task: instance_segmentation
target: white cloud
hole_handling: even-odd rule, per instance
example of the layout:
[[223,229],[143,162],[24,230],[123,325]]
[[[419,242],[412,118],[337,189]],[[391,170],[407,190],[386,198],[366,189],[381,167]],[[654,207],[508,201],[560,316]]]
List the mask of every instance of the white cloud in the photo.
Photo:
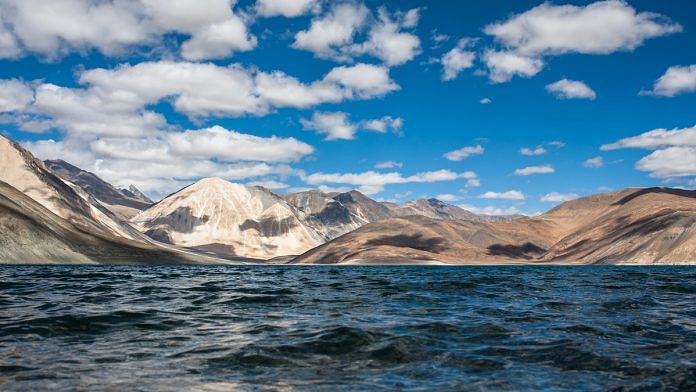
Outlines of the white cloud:
[[482,146],[479,145],[475,146],[470,146],[461,148],[444,154],[445,158],[451,161],[460,161],[465,159],[470,156],[475,155],[480,155],[484,153],[485,149]]
[[229,57],[233,52],[253,49],[256,44],[255,38],[249,34],[246,24],[232,9],[236,1],[224,0],[120,0],[110,1],[88,0],[67,0],[47,2],[40,0],[1,0],[0,5],[0,24],[9,27],[6,31],[0,32],[0,56],[17,57],[27,53],[35,53],[52,60],[73,52],[85,53],[95,49],[107,56],[119,56],[139,47],[154,48],[162,46],[166,34],[177,33],[186,35],[191,38],[183,43],[183,56],[193,59]]
[[[405,13],[398,12],[392,15],[383,7],[378,10],[376,18],[364,4],[356,2],[343,2],[332,5],[325,14],[313,19],[308,29],[299,32],[295,35],[294,48],[311,51],[319,58],[330,59],[343,62],[350,62],[357,56],[370,55],[380,59],[385,64],[389,66],[401,65],[411,60],[420,53],[420,39],[416,35],[402,30],[416,27],[419,20],[419,9],[412,9]],[[355,42],[355,37],[362,34],[363,30],[367,30],[367,38],[362,42]]]
[[361,129],[379,133],[385,133],[391,130],[396,133],[400,133],[404,121],[400,118],[394,118],[387,116],[377,119],[364,120],[356,123],[351,122],[347,113],[343,112],[314,112],[311,119],[302,119],[300,120],[305,130],[314,130],[321,134],[327,135],[325,140],[337,140],[341,139],[346,140],[354,139],[356,132]]
[[636,169],[643,171],[650,172],[651,177],[663,178],[692,176],[696,175],[696,147],[670,147],[653,152],[636,163]]
[[395,172],[385,173],[370,171],[359,173],[315,173],[308,175],[300,176],[305,183],[313,185],[322,184],[349,184],[358,186],[360,191],[369,195],[378,193],[384,190],[384,186],[394,184],[419,183],[427,183],[456,180],[462,178],[475,178],[476,174],[472,172],[457,173],[447,170],[440,170],[436,171],[424,172],[409,176],[404,177],[401,173]]
[[35,100],[24,112],[46,117],[47,124],[70,132],[130,136],[151,133],[166,126],[166,119],[160,114],[148,109],[150,105],[166,102],[172,105],[174,110],[196,120],[212,117],[237,117],[247,115],[263,115],[278,107],[305,108],[328,102],[335,103],[350,99],[367,99],[380,97],[399,88],[390,78],[387,68],[373,65],[359,64],[349,67],[334,68],[322,79],[309,83],[304,83],[279,71],[268,73],[243,67],[237,64],[222,66],[208,63],[175,62],[162,61],[120,66],[114,69],[101,68],[84,71],[79,77],[79,83],[84,87],[68,88],[45,83],[36,88]]
[[403,16],[401,21],[395,21],[384,8],[380,8],[378,15],[379,21],[371,27],[367,41],[361,44],[355,45],[348,50],[358,54],[370,54],[380,59],[388,66],[394,66],[403,64],[411,60],[420,53],[420,40],[416,35],[401,31],[402,28],[412,28],[417,25],[419,18],[418,9],[413,9],[409,11]]
[[380,169],[387,169],[400,168],[404,167],[402,162],[390,161],[384,161],[382,162],[378,162],[375,166],[375,168]]
[[670,146],[696,146],[696,126],[689,128],[667,130],[662,128],[649,131],[637,136],[622,139],[614,143],[602,145],[600,150],[614,150],[624,148],[631,148],[654,149]]
[[305,130],[314,130],[321,134],[326,135],[326,140],[340,140],[338,139],[348,140],[353,139],[358,127],[349,121],[347,113],[341,112],[314,112],[311,119],[302,119],[300,120]]
[[608,54],[617,51],[630,51],[641,45],[645,40],[682,31],[681,26],[656,13],[646,12],[639,13],[624,1],[610,0],[596,2],[585,6],[542,4],[520,14],[511,16],[507,21],[487,25],[484,30],[486,34],[491,35],[504,46],[529,56],[548,55],[555,55],[567,53]]
[[451,202],[459,200],[460,198],[459,196],[452,194],[441,194],[434,197],[437,199],[444,202]]
[[392,81],[389,75],[389,68],[385,67],[368,64],[357,64],[349,67],[343,66],[334,68],[328,73],[324,79],[325,82],[336,83],[345,87],[348,98],[368,98],[379,97],[391,92],[399,89],[398,85]]
[[333,58],[346,59],[346,56],[339,53],[339,49],[344,46],[351,44],[356,33],[366,21],[369,15],[369,10],[363,4],[351,3],[339,3],[329,9],[327,13],[313,19],[309,28],[299,32],[295,35],[295,42],[291,45],[295,48],[307,50],[312,52],[317,56],[321,58]]
[[259,15],[266,17],[278,16],[282,16],[291,18],[306,14],[319,6],[319,2],[316,0],[256,0],[256,9]]
[[322,192],[325,193],[343,193],[348,192],[352,190],[352,188],[343,186],[344,187],[335,187],[324,185],[320,185],[316,187]]
[[535,147],[537,148],[532,149],[525,147],[524,147],[520,149],[520,154],[527,156],[535,156],[542,155],[547,153],[547,150],[540,146]]
[[562,79],[546,86],[546,90],[558,99],[587,99],[592,100],[596,99],[596,92],[583,82],[566,79]]
[[517,208],[513,206],[507,208],[503,208],[492,206],[479,207],[467,204],[463,204],[458,206],[459,207],[475,214],[480,215],[498,216],[513,215],[519,215],[523,213]]
[[178,157],[209,158],[213,157],[223,161],[252,161],[275,162],[288,162],[295,161],[314,152],[313,147],[294,138],[283,138],[275,136],[265,138],[229,130],[219,126],[204,129],[167,134],[168,144],[173,154]]
[[[109,182],[119,186],[133,184],[145,192],[155,197],[162,197],[203,177],[219,177],[231,180],[241,180],[261,177],[278,176],[282,177],[297,174],[294,170],[286,165],[274,163],[297,159],[297,153],[284,154],[276,148],[274,156],[270,147],[265,152],[262,145],[274,138],[259,138],[249,135],[239,134],[233,131],[226,131],[230,136],[222,141],[235,150],[232,138],[246,138],[246,146],[254,149],[253,153],[211,151],[207,153],[197,149],[200,145],[179,145],[175,151],[167,134],[143,139],[122,139],[104,138],[90,142],[80,138],[66,138],[60,141],[46,140],[24,143],[27,148],[42,159],[63,159],[84,169],[94,173]],[[233,158],[253,161],[242,161],[226,162],[215,157],[220,154],[225,159]],[[203,131],[200,138],[205,142],[209,136]],[[258,162],[257,159],[264,159],[270,162]],[[282,139],[276,139],[275,143],[283,143]]]
[[492,100],[489,98],[484,98],[479,101],[481,103],[479,104],[487,105],[492,103]]
[[390,116],[385,116],[378,119],[364,120],[361,124],[364,129],[372,131],[379,133],[385,133],[391,130],[396,133],[400,133],[403,126],[403,118],[394,118]]
[[660,178],[680,177],[696,175],[696,127],[669,130],[663,129],[656,129],[637,136],[622,139],[614,143],[603,145],[601,150],[612,150],[624,148],[636,148],[656,150],[636,163],[636,169],[643,171],[650,172],[650,176]]
[[623,0],[608,0],[593,3],[585,6],[542,4],[520,14],[514,15],[504,21],[490,24],[483,29],[485,33],[494,37],[497,42],[506,49],[502,52],[491,52],[486,59],[490,72],[490,77],[493,82],[506,82],[516,75],[528,77],[535,75],[543,68],[542,57],[570,53],[595,54],[607,54],[619,51],[631,51],[643,44],[645,40],[682,31],[682,27],[659,14],[648,12],[638,12]]
[[279,181],[262,179],[260,180],[252,181],[245,184],[251,186],[259,186],[267,189],[274,190],[281,190],[289,188],[288,184]]
[[489,50],[484,53],[483,59],[489,69],[489,77],[492,83],[503,83],[511,80],[513,76],[531,77],[540,72],[544,66],[544,62],[540,59],[521,55],[517,53],[505,51],[493,51]]
[[548,202],[557,203],[570,201],[578,198],[580,196],[574,193],[569,193],[565,194],[556,192],[551,192],[542,197],[540,201],[544,202]]
[[603,157],[599,156],[596,157],[588,159],[583,162],[583,166],[590,168],[600,168],[604,166],[604,161]]
[[473,64],[476,56],[474,52],[465,50],[472,40],[465,38],[460,40],[455,47],[444,55],[441,60],[443,67],[443,71],[442,80],[455,80],[460,73],[465,69],[473,67]]
[[696,91],[696,65],[691,65],[689,66],[675,66],[669,67],[667,71],[655,82],[653,89],[651,93],[659,96],[672,97],[680,94],[693,92]]
[[479,195],[479,198],[486,199],[493,199],[516,200],[523,200],[527,197],[521,192],[516,190],[511,190],[504,192],[497,192],[489,191]]
[[525,176],[539,174],[547,174],[554,173],[555,171],[554,167],[550,165],[543,165],[541,166],[531,166],[520,169],[515,170],[514,174],[518,176]]
[[182,44],[181,49],[182,57],[188,60],[197,61],[209,59],[220,59],[228,57],[237,51],[248,51],[254,48],[257,43],[256,38],[248,34],[246,25],[239,17],[235,16],[222,23],[209,25],[204,29],[196,33],[187,41]]
[[0,80],[0,112],[12,112],[24,110],[34,99],[34,93],[32,88],[20,80],[12,79],[7,80]]
[[566,143],[559,141],[552,141],[545,144],[557,148],[561,148],[565,147]]

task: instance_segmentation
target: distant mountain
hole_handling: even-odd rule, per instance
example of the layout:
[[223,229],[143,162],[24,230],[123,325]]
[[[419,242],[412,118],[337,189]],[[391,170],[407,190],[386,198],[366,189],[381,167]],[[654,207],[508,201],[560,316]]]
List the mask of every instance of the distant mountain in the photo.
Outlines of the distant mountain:
[[82,224],[76,225],[50,211],[40,203],[4,182],[0,181],[0,263],[85,264],[97,263],[136,264],[149,264],[214,263],[222,261],[174,249],[168,249],[152,243],[136,241],[103,233],[99,231],[89,230]]
[[399,217],[414,215],[418,215],[436,219],[443,219],[454,220],[458,219],[481,220],[479,216],[461,208],[448,204],[434,198],[422,199],[411,201],[401,205],[391,208],[394,216]]
[[120,191],[127,196],[135,199],[150,205],[154,203],[150,198],[133,185],[129,185],[128,189],[124,188],[121,188]]
[[136,188],[132,187],[134,191],[130,190],[121,190],[104,181],[93,173],[83,170],[62,160],[48,160],[44,162],[47,168],[62,179],[78,186],[90,195],[98,200],[115,213],[120,215],[127,219],[131,218],[141,211],[149,207],[153,203],[147,197],[141,194]]
[[339,202],[347,208],[364,223],[375,222],[393,217],[392,211],[386,206],[366,196],[358,191],[353,190],[348,192],[336,194],[333,199]]
[[208,178],[199,181],[169,196],[137,215],[131,221],[145,233],[156,240],[226,255],[268,259],[280,256],[297,255],[324,242],[325,238],[312,225],[308,224],[306,214],[279,196],[264,188],[241,185],[217,178]]
[[302,212],[306,215],[305,219],[308,225],[321,234],[324,240],[327,241],[356,229],[366,223],[364,219],[354,214],[350,209],[334,198],[318,190],[311,190],[282,196],[285,200]]
[[293,262],[314,264],[353,263],[391,263],[411,260],[426,261],[439,261],[458,264],[536,262],[540,263],[589,264],[683,264],[696,262],[696,192],[663,188],[629,189],[618,192],[592,196],[565,203],[541,216],[496,222],[479,222],[468,220],[446,220],[417,216],[392,219],[369,224],[327,243],[296,258]]

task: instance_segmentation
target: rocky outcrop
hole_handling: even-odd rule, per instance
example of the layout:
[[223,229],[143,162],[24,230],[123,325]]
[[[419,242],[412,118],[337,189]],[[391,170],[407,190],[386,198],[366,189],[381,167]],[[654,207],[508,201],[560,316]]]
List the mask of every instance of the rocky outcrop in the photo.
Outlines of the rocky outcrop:
[[98,200],[113,212],[121,215],[127,219],[131,218],[141,211],[149,207],[153,203],[149,199],[133,187],[134,191],[117,189],[113,186],[92,173],[81,169],[62,160],[48,160],[43,162],[49,170],[65,181],[76,185],[83,189],[86,193]]

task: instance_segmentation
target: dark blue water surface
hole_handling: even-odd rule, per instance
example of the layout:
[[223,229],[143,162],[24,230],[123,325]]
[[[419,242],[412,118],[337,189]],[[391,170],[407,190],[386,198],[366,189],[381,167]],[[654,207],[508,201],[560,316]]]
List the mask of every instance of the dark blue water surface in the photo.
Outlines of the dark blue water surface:
[[1,266],[0,271],[0,390],[191,390],[503,390],[696,390],[696,267],[316,267],[260,266],[227,267]]

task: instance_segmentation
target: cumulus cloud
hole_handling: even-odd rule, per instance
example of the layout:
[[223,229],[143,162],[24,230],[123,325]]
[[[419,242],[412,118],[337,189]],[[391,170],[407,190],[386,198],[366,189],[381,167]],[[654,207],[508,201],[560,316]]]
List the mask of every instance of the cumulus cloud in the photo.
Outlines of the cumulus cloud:
[[336,140],[341,139],[348,140],[353,139],[358,127],[349,121],[347,113],[341,112],[314,112],[311,119],[300,119],[304,129],[317,131],[318,133],[326,135],[326,140]]
[[443,155],[445,158],[451,161],[460,161],[465,159],[473,155],[480,155],[484,153],[485,149],[480,145],[470,146],[451,151]]
[[479,101],[481,103],[479,104],[487,105],[492,103],[492,100],[489,98],[484,98]]
[[257,180],[246,183],[246,185],[251,186],[258,186],[275,191],[289,188],[288,184],[279,181],[264,179],[260,179],[262,180]]
[[7,80],[0,80],[0,112],[11,112],[24,110],[34,100],[34,93],[32,88],[22,81],[14,79]]
[[[416,35],[402,30],[416,27],[419,20],[419,9],[412,9],[405,13],[399,13],[391,14],[383,7],[379,9],[376,18],[364,4],[356,2],[344,2],[332,5],[326,13],[313,19],[308,29],[300,31],[295,35],[294,48],[313,52],[318,58],[331,59],[343,62],[351,62],[356,56],[370,55],[380,59],[383,63],[389,66],[401,65],[410,60],[420,53],[420,40]],[[361,42],[356,42],[356,37],[363,34],[366,29],[366,38]]]
[[696,175],[696,147],[668,147],[668,148],[657,150],[648,155],[637,162],[636,167],[639,170],[649,172],[652,177],[665,178],[691,176]]
[[489,77],[492,83],[502,83],[507,82],[515,76],[530,77],[534,76],[542,70],[544,66],[544,62],[540,59],[531,57],[508,51],[495,51],[489,50],[484,53],[483,59],[489,70]]
[[570,201],[578,198],[580,196],[574,193],[565,193],[567,194],[556,192],[551,192],[541,197],[540,201],[544,202],[548,202],[557,203]]
[[96,50],[107,56],[120,56],[133,48],[162,46],[165,35],[178,32],[189,37],[182,46],[182,55],[186,58],[198,60],[202,59],[228,57],[235,52],[253,49],[257,40],[249,33],[245,21],[232,11],[236,1],[224,0],[131,0],[127,1],[71,0],[47,2],[40,0],[1,0],[0,5],[0,24],[9,27],[4,31],[0,31],[0,57],[19,57],[27,53],[34,53],[49,59],[55,59],[72,52],[82,53]]
[[472,41],[469,39],[465,38],[460,40],[455,47],[443,55],[442,59],[440,60],[443,66],[443,70],[442,79],[446,81],[456,79],[459,74],[465,69],[473,67],[474,61],[476,56],[474,52],[466,49]]
[[544,165],[540,166],[531,166],[515,170],[514,174],[518,176],[526,176],[538,174],[547,174],[554,173],[555,171],[554,167],[550,165]]
[[515,200],[523,200],[527,198],[522,192],[515,190],[510,190],[505,192],[497,192],[489,191],[479,195],[479,198],[486,199],[494,199]]
[[596,157],[588,159],[583,162],[583,166],[587,167],[588,168],[600,168],[604,166],[604,161],[603,157],[599,156]]
[[404,167],[402,162],[390,161],[384,161],[382,162],[378,162],[375,166],[375,168],[380,169],[387,169],[400,168]]
[[527,156],[535,156],[542,155],[547,153],[546,149],[540,146],[537,146],[537,147],[533,149],[526,147],[524,147],[520,149],[520,154]]
[[336,58],[345,60],[346,56],[340,53],[340,48],[352,43],[355,35],[365,22],[368,17],[370,12],[363,4],[351,3],[339,3],[328,10],[325,14],[313,19],[309,28],[299,32],[295,35],[295,42],[291,45],[295,48],[311,51],[320,58]]
[[691,65],[689,66],[673,66],[668,68],[664,75],[657,79],[651,92],[647,92],[660,96],[671,97],[685,93],[690,93],[696,91],[696,65]]
[[265,17],[282,16],[291,18],[303,15],[319,7],[319,2],[316,0],[256,0],[256,9],[258,14]]
[[[45,117],[48,125],[71,132],[118,136],[131,136],[151,133],[166,126],[166,118],[148,107],[163,102],[171,104],[174,110],[194,120],[216,117],[237,117],[247,115],[263,115],[276,108],[286,107],[305,108],[328,102],[335,103],[352,99],[368,99],[380,97],[400,87],[390,79],[387,67],[363,64],[334,68],[322,79],[309,83],[304,83],[295,78],[278,71],[268,73],[234,64],[223,66],[207,63],[175,62],[162,61],[120,66],[114,69],[99,68],[81,72],[78,80],[82,87],[69,88],[46,83],[39,85],[34,92],[35,98],[30,107],[13,109]],[[19,87],[18,81],[2,81],[6,85],[26,91],[29,86]]]
[[459,200],[460,198],[459,196],[452,194],[441,194],[434,197],[437,199],[444,202],[451,202]]
[[595,91],[582,81],[577,81],[566,79],[562,79],[546,86],[546,90],[558,99],[587,99],[592,100],[596,99],[596,95]]
[[696,146],[696,126],[688,128],[667,130],[662,128],[649,131],[637,136],[625,138],[613,143],[602,145],[601,149],[605,151],[626,148],[655,149],[671,146]]
[[622,139],[614,143],[603,145],[602,150],[613,150],[625,148],[634,148],[656,150],[636,163],[636,169],[649,172],[652,177],[663,178],[691,176],[696,174],[696,126],[689,128],[668,130],[664,129],[656,129],[637,136]]
[[[133,184],[153,197],[162,197],[198,179],[205,177],[219,177],[231,180],[242,180],[275,175],[282,177],[296,174],[295,170],[283,163],[297,160],[312,151],[312,147],[290,138],[263,138],[218,127],[182,132],[183,141],[174,134],[162,133],[151,137],[130,139],[118,138],[102,138],[90,141],[82,138],[69,137],[59,141],[45,140],[25,143],[25,147],[42,159],[63,159],[93,173],[118,186]],[[219,147],[208,149],[207,144],[218,143]],[[284,148],[291,149],[287,153]]]
[[363,120],[356,123],[350,122],[348,113],[342,112],[314,112],[311,119],[302,119],[300,120],[305,130],[313,130],[321,134],[327,135],[325,140],[337,140],[341,139],[346,140],[354,139],[355,135],[358,130],[365,130],[380,133],[384,133],[391,131],[398,133],[400,132],[404,121],[400,118],[394,118],[390,116],[386,116],[378,119]]
[[659,14],[648,12],[638,12],[627,3],[619,0],[607,0],[593,3],[585,6],[542,4],[522,13],[511,16],[507,20],[490,24],[484,28],[484,32],[493,37],[505,50],[501,52],[494,52],[485,59],[490,71],[491,80],[495,82],[505,82],[515,75],[529,77],[539,72],[543,67],[542,57],[571,53],[592,54],[607,54],[619,51],[631,51],[643,44],[646,40],[682,31],[682,27]]
[[370,171],[359,173],[316,173],[300,176],[305,183],[313,185],[324,184],[350,184],[358,187],[361,192],[370,195],[383,191],[385,186],[393,184],[420,183],[427,183],[458,180],[463,178],[466,179],[477,178],[476,173],[470,172],[457,173],[449,170],[440,170],[434,171],[424,172],[409,176],[404,176],[400,173],[396,172],[385,173]]
[[466,210],[478,215],[498,216],[519,215],[524,214],[515,206],[504,208],[493,206],[488,206],[480,207],[472,205],[467,204],[458,205],[459,207]]

